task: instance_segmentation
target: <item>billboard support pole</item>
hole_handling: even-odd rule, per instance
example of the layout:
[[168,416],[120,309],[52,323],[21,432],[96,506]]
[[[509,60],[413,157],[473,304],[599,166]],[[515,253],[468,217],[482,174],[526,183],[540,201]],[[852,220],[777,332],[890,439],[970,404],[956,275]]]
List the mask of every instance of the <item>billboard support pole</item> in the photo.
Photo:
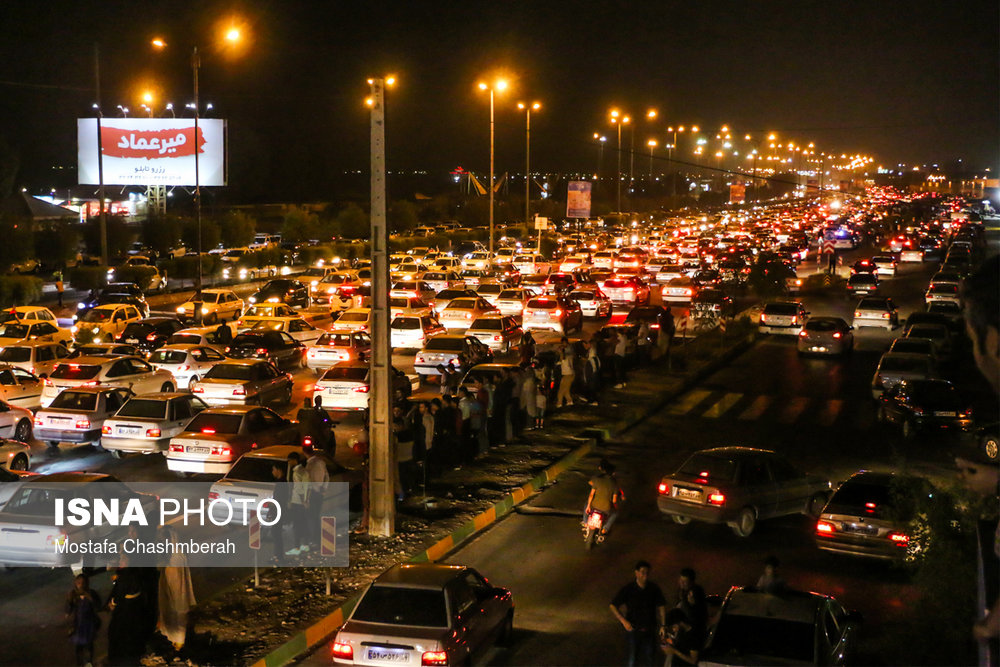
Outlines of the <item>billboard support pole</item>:
[[94,47],[95,69],[95,79],[97,122],[98,175],[99,179],[99,228],[101,265],[107,267],[109,262],[109,256],[105,202],[106,197],[103,174],[102,117],[100,75],[100,65],[99,44],[95,43]]
[[370,228],[372,260],[371,273],[372,324],[371,333],[371,354],[369,362],[369,441],[370,445],[369,486],[369,533],[378,536],[390,536],[394,533],[395,511],[394,459],[392,429],[391,353],[389,323],[389,302],[388,237],[386,221],[385,110],[385,78],[368,79],[371,91],[371,205]]
[[198,263],[194,298],[193,303],[193,315],[197,326],[202,326],[202,295],[203,268],[202,245],[202,206],[200,188],[199,157],[200,149],[198,141],[199,137],[200,104],[199,97],[199,78],[200,58],[197,47],[193,47],[192,60],[194,104],[194,146],[196,223],[197,231],[197,244]]

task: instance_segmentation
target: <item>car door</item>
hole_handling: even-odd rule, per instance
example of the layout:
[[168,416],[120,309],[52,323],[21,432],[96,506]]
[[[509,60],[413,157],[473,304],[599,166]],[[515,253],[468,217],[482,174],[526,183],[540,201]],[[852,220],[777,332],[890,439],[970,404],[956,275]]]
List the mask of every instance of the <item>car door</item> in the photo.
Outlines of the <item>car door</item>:
[[276,332],[281,340],[282,352],[282,358],[285,365],[282,367],[293,367],[299,364],[303,357],[303,344],[295,339],[287,332]]
[[447,584],[446,593],[453,618],[452,623],[457,635],[456,642],[460,645],[464,643],[473,659],[465,661],[471,664],[477,655],[487,643],[488,633],[489,628],[486,622],[486,616],[479,603],[475,590],[463,576]]
[[3,401],[0,401],[0,437],[8,438],[13,437],[16,425],[21,413],[12,411],[10,405]]
[[[18,389],[18,398],[16,401],[8,399],[13,404],[28,408],[39,407],[43,384],[41,380],[33,374],[16,367],[14,367],[5,372],[11,373]],[[3,384],[7,384],[1,378],[0,380]]]
[[783,458],[774,457],[766,461],[776,488],[776,512],[778,516],[799,513],[803,511],[811,496],[810,479],[803,474]]
[[138,393],[147,393],[160,391],[164,383],[161,374],[156,373],[156,369],[148,363],[139,359],[128,359],[134,390]]
[[288,333],[292,336],[291,337],[303,344],[313,344],[320,337],[320,331],[315,327],[304,320],[290,320]]
[[[259,411],[259,416],[262,426],[261,432],[257,434],[258,440],[258,446],[280,445],[295,444],[295,439],[291,434],[288,421],[284,419],[272,410],[267,408],[261,408]],[[266,441],[266,445],[262,441]]]
[[197,373],[202,374],[206,372],[212,367],[225,359],[225,356],[216,350],[206,347],[192,348],[189,354],[196,365],[195,369]]
[[751,506],[757,509],[758,519],[763,519],[775,516],[777,509],[777,497],[776,488],[765,458],[758,456],[749,456],[741,461],[739,494],[736,500],[740,507]]

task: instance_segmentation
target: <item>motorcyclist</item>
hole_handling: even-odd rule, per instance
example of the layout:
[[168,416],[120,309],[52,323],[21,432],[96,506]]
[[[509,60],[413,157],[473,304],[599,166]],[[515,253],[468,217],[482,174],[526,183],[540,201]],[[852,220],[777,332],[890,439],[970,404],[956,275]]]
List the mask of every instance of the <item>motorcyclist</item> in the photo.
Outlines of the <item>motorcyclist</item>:
[[336,444],[333,429],[335,423],[330,419],[329,415],[322,406],[322,398],[317,395],[314,403],[308,397],[304,397],[303,406],[297,413],[296,418],[299,423],[299,433],[302,438],[310,438],[313,447],[317,450],[327,452],[331,454],[335,453]]
[[608,459],[602,458],[599,464],[599,474],[588,480],[591,488],[584,514],[584,525],[586,525],[587,516],[594,510],[604,513],[606,517],[602,530],[602,534],[607,534],[617,517],[617,509],[624,499],[624,494],[615,475],[615,467]]

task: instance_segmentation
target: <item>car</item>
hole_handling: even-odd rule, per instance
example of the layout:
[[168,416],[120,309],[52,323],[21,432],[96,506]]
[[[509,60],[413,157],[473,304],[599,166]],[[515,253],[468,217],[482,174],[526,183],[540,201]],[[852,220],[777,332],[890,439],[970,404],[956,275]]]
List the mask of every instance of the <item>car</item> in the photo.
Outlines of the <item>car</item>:
[[434,315],[424,314],[426,315],[403,315],[395,316],[390,324],[390,344],[393,349],[410,349],[417,350],[423,347],[430,338],[447,332]]
[[556,331],[565,334],[571,331],[580,331],[583,327],[583,314],[580,305],[576,302],[565,297],[552,295],[535,297],[528,301],[523,312],[522,324],[524,331],[544,329]]
[[283,278],[268,281],[247,300],[252,304],[269,302],[274,303],[283,303],[295,307],[308,308],[310,304],[309,289],[298,280]]
[[236,334],[236,324],[231,322],[226,325],[230,330],[228,338],[221,336],[218,326],[199,327],[183,329],[175,333],[168,338],[165,345],[169,346],[178,345],[201,345],[211,347],[222,352]]
[[333,272],[329,272],[314,284],[310,283],[310,293],[313,303],[319,305],[329,305],[334,308],[344,297],[349,298],[349,293],[362,284],[356,271],[348,270],[340,270]]
[[675,278],[670,280],[661,287],[661,297],[664,302],[675,303],[687,303],[692,301],[697,295],[699,288],[689,276]]
[[557,294],[564,295],[570,292],[577,287],[578,283],[574,274],[565,272],[553,272],[546,275],[545,286],[545,291]]
[[433,314],[433,308],[418,297],[406,296],[389,296],[390,316],[393,318],[402,315],[414,316],[429,315]]
[[948,302],[953,303],[960,308],[961,302],[960,290],[959,286],[949,283],[937,283],[931,282],[925,293],[925,301],[928,305],[938,302]]
[[484,383],[488,379],[492,380],[494,383],[498,381],[504,371],[515,373],[520,372],[520,366],[515,363],[491,363],[478,364],[467,370],[463,376],[460,385],[471,389],[475,385]]
[[178,388],[190,388],[194,382],[198,381],[211,367],[227,358],[216,348],[208,345],[188,344],[172,344],[163,346],[151,354],[147,360],[153,367],[170,372],[174,379]]
[[655,281],[658,283],[667,283],[675,279],[681,278],[686,276],[684,268],[680,263],[668,262],[661,265],[655,274]]
[[[330,410],[355,411],[367,410],[369,406],[370,388],[368,377],[370,364],[354,361],[339,364],[324,371],[314,386],[314,395],[321,395],[324,408]],[[392,401],[402,401],[412,393],[411,380],[403,373],[392,366],[391,370],[392,376],[391,383],[393,394]]]
[[853,327],[840,317],[815,317],[808,320],[799,333],[797,343],[797,351],[799,355],[846,355],[854,350],[854,342]]
[[420,378],[435,375],[440,375],[439,366],[447,367],[450,363],[458,370],[467,369],[477,364],[490,362],[493,358],[493,354],[489,347],[476,338],[465,334],[441,334],[429,339],[414,357],[414,371]]
[[446,256],[440,256],[434,259],[433,267],[451,271],[460,271],[462,267],[461,259],[458,257],[450,256],[444,255]]
[[499,312],[497,308],[481,297],[462,297],[450,300],[447,306],[439,312],[439,321],[446,329],[463,331],[467,329],[472,321],[490,312]]
[[0,347],[0,363],[11,365],[32,373],[40,377],[46,377],[53,369],[58,361],[69,357],[71,353],[65,346],[57,343],[36,340]]
[[699,289],[691,299],[691,313],[693,317],[698,318],[706,317],[711,318],[727,318],[735,316],[735,305],[732,298],[719,288]]
[[152,317],[136,322],[130,322],[115,339],[117,342],[136,346],[143,354],[148,354],[160,347],[175,333],[183,328],[183,324],[175,317]]
[[594,253],[592,259],[592,263],[595,268],[615,269],[615,260],[618,254],[614,251],[608,250],[602,250]]
[[873,274],[877,273],[877,267],[871,259],[862,258],[858,260],[851,266],[850,270],[851,276],[860,273]]
[[63,390],[45,407],[34,414],[34,437],[55,448],[62,442],[76,444],[99,444],[104,420],[114,414],[133,394],[128,388],[112,388],[100,386],[82,386]]
[[943,315],[955,321],[961,321],[963,317],[964,311],[960,303],[952,300],[935,300],[927,303],[926,312],[930,314],[938,314]]
[[950,359],[954,352],[954,345],[952,341],[952,335],[948,327],[942,324],[932,323],[908,323],[903,337],[927,338],[934,341],[939,358],[945,360]]
[[[445,290],[462,289],[466,287],[466,283],[455,271],[445,270],[436,268],[426,272],[421,276],[421,280],[427,283],[431,288],[437,292],[440,298],[440,292]],[[437,304],[437,298],[433,299]]]
[[8,364],[0,364],[0,399],[12,405],[29,409],[40,407],[42,390],[44,385],[42,380],[35,375],[19,367]]
[[951,382],[941,379],[930,378],[926,379],[907,379],[884,391],[879,398],[878,421],[882,423],[900,424],[904,438],[910,439],[916,435],[918,431],[931,429],[957,431],[968,429],[972,422],[972,410]]
[[65,345],[72,344],[73,334],[70,330],[61,328],[50,322],[44,321],[12,321],[0,325],[0,348],[19,343],[37,340]]
[[279,332],[285,332],[295,340],[305,345],[313,343],[322,335],[323,331],[299,316],[293,317],[269,318],[256,320],[253,325],[242,333]]
[[504,644],[510,641],[513,631],[514,605],[510,591],[493,585],[475,570],[464,566],[433,563],[395,564],[370,584],[344,624],[336,633],[332,648],[333,663],[346,665],[394,663],[416,665],[446,665],[475,664],[494,642]]
[[868,327],[884,328],[891,331],[899,325],[899,318],[897,308],[890,297],[866,297],[860,300],[854,311],[852,324],[855,328]]
[[820,477],[802,473],[783,457],[773,451],[743,447],[720,447],[695,452],[672,474],[664,476],[659,484],[657,503],[660,512],[671,517],[678,524],[685,525],[692,520],[712,524],[727,523],[738,537],[747,537],[752,533],[758,521],[786,515],[802,514],[818,517],[829,496],[831,484]]
[[476,288],[476,294],[486,300],[491,304],[496,306],[498,297],[507,287],[504,285],[497,282],[481,282]]
[[644,281],[636,277],[628,277],[617,275],[605,281],[602,290],[615,305],[639,306],[649,303],[650,297],[650,290]]
[[590,259],[588,254],[580,254],[578,255],[571,255],[563,258],[558,267],[558,271],[563,272],[572,272],[581,268],[588,268],[590,265]]
[[89,295],[77,304],[77,310],[73,317],[75,323],[90,310],[99,305],[113,304],[118,303],[135,305],[145,318],[149,316],[149,308],[142,289],[134,283],[126,282],[110,283],[103,288],[100,293]]
[[856,656],[862,618],[858,612],[846,610],[834,597],[820,593],[799,591],[788,588],[775,592],[760,591],[750,587],[733,586],[725,597],[704,649],[698,653],[698,663],[705,666],[726,665],[836,665],[852,664]]
[[415,297],[427,304],[432,304],[436,295],[439,290],[435,290],[426,280],[407,280],[395,283],[390,290],[390,297]]
[[874,256],[871,261],[876,268],[876,273],[880,276],[884,276],[895,277],[897,270],[897,261],[893,257],[886,255]]
[[298,426],[266,407],[245,406],[214,407],[203,410],[192,419],[181,433],[170,439],[166,459],[168,469],[176,473],[203,473],[225,475],[242,455],[252,450],[277,445],[297,445],[299,437]]
[[963,318],[957,318],[949,314],[943,314],[939,312],[934,312],[927,311],[923,312],[914,312],[909,315],[906,320],[906,329],[916,325],[932,324],[944,326],[950,334],[952,344],[956,347],[960,347],[967,341],[967,335],[966,326]]
[[366,360],[370,352],[371,346],[371,341],[368,333],[361,331],[335,329],[323,333],[315,343],[308,347],[306,354],[306,364],[312,371],[320,371],[345,361],[360,360]]
[[547,274],[551,271],[551,265],[542,255],[535,253],[530,253],[526,254],[520,254],[515,256],[512,263],[522,275]]
[[478,251],[467,254],[461,261],[462,269],[484,270],[489,268],[491,264],[489,253],[484,251]]
[[126,388],[136,393],[149,393],[157,391],[170,392],[176,388],[175,380],[170,372],[155,368],[143,359],[135,356],[111,357],[83,356],[58,363],[44,383],[41,401],[42,407],[47,407],[65,388],[85,386],[101,386]]
[[534,295],[529,290],[519,287],[505,289],[499,294],[494,303],[497,308],[502,314],[517,317],[521,317],[528,302]]
[[577,288],[568,294],[568,298],[572,301],[577,302],[581,309],[582,315],[586,317],[602,318],[611,316],[613,309],[613,305],[611,301],[603,291],[596,287],[588,288]]
[[900,562],[905,558],[909,544],[909,517],[902,515],[906,503],[899,503],[900,495],[904,487],[893,473],[869,471],[858,471],[838,486],[817,521],[814,534],[816,546],[821,550],[836,554]]
[[57,325],[57,319],[49,308],[38,306],[19,306],[0,310],[0,325],[11,321],[24,323],[47,322],[53,325]]
[[847,282],[847,296],[868,296],[877,293],[879,286],[878,277],[876,273],[856,273],[851,275]]
[[871,384],[873,398],[879,399],[884,392],[894,387],[904,380],[938,378],[938,368],[934,357],[926,353],[918,353],[891,351],[883,354],[879,362]]
[[920,263],[924,261],[925,255],[924,250],[917,248],[904,248],[901,249],[899,256],[899,262]]
[[206,324],[212,324],[239,319],[242,314],[245,304],[232,290],[222,289],[206,288],[176,308],[178,318],[185,322],[195,321],[195,303],[200,302],[201,321]]
[[165,452],[171,438],[181,433],[193,417],[209,406],[198,397],[189,393],[170,392],[138,395],[129,399],[114,415],[106,419],[101,428],[101,446],[115,457],[134,452],[146,454]]
[[144,318],[136,306],[129,304],[107,304],[97,306],[86,313],[71,329],[73,333],[75,344],[100,343],[109,342],[115,339],[125,328],[130,323],[140,321]]
[[264,360],[283,370],[303,368],[306,364],[306,346],[293,338],[289,333],[283,331],[263,330],[253,330],[237,335],[224,351],[225,355],[233,359],[249,359],[254,358]]
[[932,284],[951,284],[960,287],[963,281],[963,275],[957,272],[939,271],[932,276],[930,282]]
[[0,438],[5,438],[27,443],[32,439],[34,417],[31,411],[26,408],[13,405],[5,400],[0,400]]
[[290,306],[283,303],[263,303],[259,304],[254,304],[248,307],[237,323],[237,330],[245,330],[250,328],[257,322],[274,318],[295,317],[299,317],[299,313]]
[[624,324],[633,324],[638,326],[641,322],[646,322],[650,328],[652,342],[655,346],[660,331],[664,329],[670,330],[674,322],[672,313],[666,307],[655,305],[646,305],[644,306],[638,306],[630,310],[624,321]]
[[492,279],[493,275],[491,271],[484,269],[464,269],[458,274],[467,286],[474,288],[484,281]]
[[218,363],[206,372],[205,376],[191,385],[191,392],[199,397],[211,406],[219,406],[263,404],[269,401],[276,401],[286,404],[291,401],[293,383],[289,374],[280,372],[274,364],[260,359],[227,359]]
[[759,319],[759,329],[761,333],[772,334],[798,335],[808,319],[809,313],[800,301],[773,301],[765,304]]
[[108,357],[113,357],[132,356],[143,357],[144,355],[139,348],[134,345],[122,343],[89,343],[91,344],[75,345],[67,359],[72,360],[85,356]]
[[337,329],[341,329],[359,331],[366,331],[370,330],[372,322],[372,313],[370,308],[366,307],[359,307],[357,308],[352,308],[342,312],[338,318],[334,321],[334,325]]
[[476,338],[495,352],[507,352],[514,346],[520,345],[523,333],[522,328],[513,317],[496,312],[488,314],[474,320],[464,334]]

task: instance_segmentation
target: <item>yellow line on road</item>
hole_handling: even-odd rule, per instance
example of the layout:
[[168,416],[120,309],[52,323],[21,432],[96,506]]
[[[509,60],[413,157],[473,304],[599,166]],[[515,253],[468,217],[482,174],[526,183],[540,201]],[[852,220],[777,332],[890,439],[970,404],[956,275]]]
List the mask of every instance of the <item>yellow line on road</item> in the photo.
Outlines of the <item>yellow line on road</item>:
[[739,393],[727,393],[724,397],[711,406],[702,416],[706,418],[716,418],[720,417],[730,409],[742,398],[743,394]]
[[678,415],[682,415],[687,413],[702,401],[708,397],[712,392],[705,390],[693,390],[684,396],[667,410],[667,414]]
[[756,420],[765,412],[770,405],[772,398],[766,395],[762,395],[755,398],[753,402],[739,417],[740,420]]

